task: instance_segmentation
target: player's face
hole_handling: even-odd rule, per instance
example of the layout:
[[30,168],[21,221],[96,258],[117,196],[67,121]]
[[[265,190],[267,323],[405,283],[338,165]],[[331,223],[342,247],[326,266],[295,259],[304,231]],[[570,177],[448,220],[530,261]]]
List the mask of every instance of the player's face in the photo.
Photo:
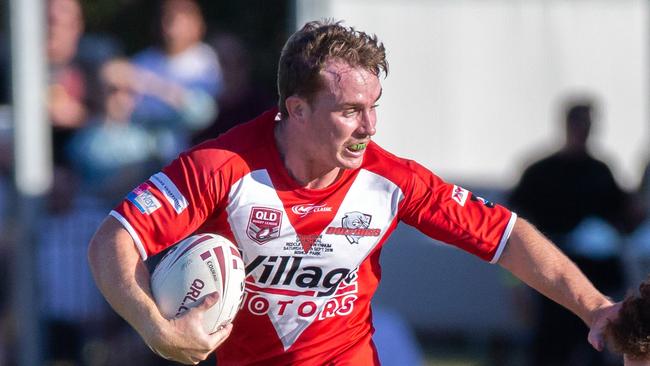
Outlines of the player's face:
[[307,133],[311,144],[311,158],[325,169],[345,168],[350,169],[358,168],[362,163],[365,150],[371,138],[376,133],[376,106],[382,90],[378,77],[368,70],[352,67],[342,61],[330,61],[321,73],[323,84],[322,90],[317,93],[310,104],[306,120]]

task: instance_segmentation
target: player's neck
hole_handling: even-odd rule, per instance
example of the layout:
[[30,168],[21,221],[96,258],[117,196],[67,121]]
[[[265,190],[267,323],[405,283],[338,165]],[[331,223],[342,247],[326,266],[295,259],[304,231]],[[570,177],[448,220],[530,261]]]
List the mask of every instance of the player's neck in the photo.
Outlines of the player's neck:
[[279,121],[276,125],[274,133],[276,145],[285,168],[290,176],[295,180],[297,184],[304,188],[311,189],[322,189],[327,187],[334,183],[343,172],[341,168],[337,167],[325,167],[305,149],[305,145],[300,143],[303,139],[298,136],[293,136],[292,130],[286,127],[287,121]]

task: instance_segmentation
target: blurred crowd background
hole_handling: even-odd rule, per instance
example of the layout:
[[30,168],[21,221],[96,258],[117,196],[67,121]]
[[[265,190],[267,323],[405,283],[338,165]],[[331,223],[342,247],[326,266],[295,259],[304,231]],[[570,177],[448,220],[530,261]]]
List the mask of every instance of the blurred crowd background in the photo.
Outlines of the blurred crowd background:
[[[107,306],[96,290],[86,263],[86,246],[94,231],[113,205],[135,186],[145,180],[187,147],[218,135],[238,123],[244,122],[275,105],[274,76],[279,51],[286,36],[288,4],[267,4],[263,1],[231,2],[198,2],[187,0],[150,1],[105,1],[45,0],[47,73],[47,111],[52,132],[54,179],[37,224],[35,263],[38,267],[40,333],[46,363],[53,365],[164,365]],[[12,321],[11,280],[12,248],[19,233],[12,232],[18,219],[15,208],[17,201],[13,188],[10,51],[9,42],[9,2],[3,0],[0,39],[0,190],[1,228],[0,365],[15,365],[19,358],[11,351],[16,345],[16,324]]]
[[[35,263],[40,296],[38,307],[39,330],[46,365],[167,365],[166,361],[154,356],[136,335],[105,303],[93,284],[86,262],[86,245],[97,226],[116,202],[188,147],[219,135],[234,125],[248,120],[276,104],[275,74],[280,48],[296,25],[297,2],[253,0],[226,2],[183,0],[44,0],[47,23],[46,49],[48,70],[47,109],[53,144],[54,180],[37,223]],[[468,364],[509,365],[619,365],[620,358],[609,353],[597,354],[588,348],[585,325],[558,306],[543,300],[494,266],[489,267],[401,227],[386,246],[384,282],[376,298],[377,342],[385,364],[444,364],[437,357],[457,359]],[[603,101],[586,93],[569,96],[556,105],[561,122],[547,121],[561,132],[557,149],[533,157],[516,184],[507,187],[471,182],[469,188],[492,200],[509,206],[534,223],[572,257],[602,291],[618,299],[650,272],[650,168],[638,173],[642,180],[621,186],[611,167],[589,148],[592,128],[597,130]],[[18,244],[12,132],[12,99],[8,16],[0,17],[0,365],[16,365],[16,338],[21,328],[13,321],[12,294],[11,256]],[[8,0],[1,0],[1,14],[8,14]],[[472,314],[471,305],[481,307],[479,316]]]

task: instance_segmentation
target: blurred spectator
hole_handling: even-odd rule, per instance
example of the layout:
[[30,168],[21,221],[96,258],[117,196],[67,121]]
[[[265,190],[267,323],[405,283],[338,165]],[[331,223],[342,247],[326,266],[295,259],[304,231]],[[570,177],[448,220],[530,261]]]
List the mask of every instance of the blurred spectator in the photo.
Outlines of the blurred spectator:
[[625,265],[627,277],[628,287],[641,281],[650,273],[650,220],[646,220],[632,233],[627,238],[624,253]]
[[205,25],[201,10],[194,0],[167,0],[162,3],[160,24],[162,40],[161,45],[150,48],[134,56],[133,61],[139,68],[138,77],[138,90],[141,95],[134,112],[134,118],[156,129],[159,136],[159,144],[164,150],[166,160],[170,160],[188,146],[191,132],[204,127],[214,119],[217,113],[217,107],[215,100],[222,87],[221,70],[216,54],[210,46],[202,42],[205,31]]
[[15,195],[12,190],[11,173],[13,162],[13,142],[12,138],[13,130],[11,126],[11,111],[9,106],[0,105],[0,365],[9,364],[10,348],[9,342],[14,334],[12,334],[13,318],[11,314],[11,298],[10,293],[12,275],[10,271],[12,260],[15,221],[16,217],[13,207],[15,207]]
[[91,197],[79,194],[79,180],[72,170],[58,166],[55,170],[53,187],[47,198],[43,219],[39,222],[37,262],[39,270],[40,308],[43,327],[45,365],[140,365],[144,366],[155,365],[159,358],[152,353],[130,327],[110,309],[95,285],[86,260],[87,244],[96,229],[105,217],[106,209]]
[[86,245],[105,214],[104,210],[85,200],[78,194],[77,177],[67,168],[57,167],[55,171],[53,187],[48,196],[45,212],[37,233],[37,257],[39,272],[41,311],[41,316],[45,326],[45,341],[46,359],[54,364],[65,362],[78,365],[82,364],[82,352],[84,344],[92,337],[98,335],[111,312],[94,284],[86,260]]
[[91,119],[85,127],[73,137],[68,148],[69,159],[82,177],[85,191],[99,197],[110,207],[127,192],[150,175],[159,167],[159,159],[156,142],[151,134],[141,125],[132,121],[132,114],[135,103],[134,76],[136,71],[127,59],[116,58],[105,63],[99,70],[99,91],[101,103],[99,113]]
[[87,112],[85,104],[86,92],[86,79],[79,65],[75,63],[74,58],[77,52],[79,39],[81,38],[84,28],[84,21],[80,4],[75,0],[49,0],[47,10],[48,27],[47,40],[47,54],[50,74],[48,111],[53,130],[54,158],[57,165],[64,164],[65,160],[63,148],[76,129],[81,127],[85,121]]
[[[620,259],[620,238],[617,230],[625,227],[627,196],[617,184],[606,164],[595,158],[588,151],[588,140],[591,132],[593,107],[590,101],[568,104],[565,121],[566,142],[560,150],[533,164],[525,170],[518,185],[511,195],[511,205],[521,216],[528,219],[555,242],[585,273],[598,289],[611,296],[623,289],[623,272]],[[538,295],[539,301],[537,324],[533,341],[533,365],[606,365],[605,357],[590,347],[586,340],[588,329],[578,318],[551,301]]]
[[207,139],[215,137],[240,123],[246,122],[272,107],[276,102],[272,96],[266,92],[261,86],[254,83],[252,79],[251,66],[251,60],[249,51],[241,39],[232,33],[223,33],[214,37],[211,43],[217,52],[223,73],[223,89],[218,98],[219,114],[212,124],[194,135],[193,143],[199,143]]
[[120,48],[117,41],[107,35],[89,35],[84,33],[85,24],[81,5],[78,0],[47,0],[47,16],[48,24],[46,44],[49,70],[49,94],[48,111],[51,124],[53,128],[53,147],[55,165],[68,165],[65,153],[65,147],[76,131],[84,125],[88,114],[89,91],[91,87],[90,83],[98,65],[108,58],[118,53]]
[[[11,312],[12,298],[10,293],[12,276],[11,272],[12,246],[13,233],[10,229],[9,220],[8,216],[3,214],[0,218],[0,365],[4,365],[9,363],[10,349],[10,343],[16,335],[12,333],[14,322]],[[5,193],[8,193],[7,182],[4,176],[0,176],[0,195],[4,196],[0,198],[0,205],[7,204]]]
[[55,167],[53,189],[48,194],[43,217],[39,224],[37,262],[39,270],[40,311],[44,334],[45,365],[156,365],[158,358],[146,346],[130,327],[110,309],[94,283],[86,259],[87,243],[105,216],[106,208],[93,198],[79,193],[79,178],[69,168]]
[[0,105],[5,105],[10,103],[11,95],[10,85],[11,73],[11,69],[8,34],[1,29],[0,30]]
[[624,260],[628,283],[628,287],[639,283],[644,280],[650,271],[650,163],[649,161],[644,170],[642,179],[634,202],[638,205],[639,210],[642,211],[642,218],[644,219],[627,238],[626,245],[624,252]]
[[12,197],[9,192],[12,172],[14,155],[13,146],[13,131],[11,119],[11,106],[0,105],[0,235],[5,227],[6,220],[9,218],[9,210]]
[[639,188],[639,196],[638,198],[641,202],[647,218],[650,218],[650,160],[649,160],[644,170],[641,182]]

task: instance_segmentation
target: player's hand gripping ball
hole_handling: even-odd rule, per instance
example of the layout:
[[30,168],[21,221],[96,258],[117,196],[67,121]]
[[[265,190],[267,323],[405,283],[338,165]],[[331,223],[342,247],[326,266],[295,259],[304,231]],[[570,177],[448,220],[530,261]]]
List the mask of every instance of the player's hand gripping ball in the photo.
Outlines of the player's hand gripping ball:
[[215,332],[232,321],[239,309],[244,293],[245,267],[238,248],[229,240],[219,235],[213,234],[200,234],[189,237],[177,244],[164,256],[156,267],[151,277],[151,287],[154,298],[162,315],[169,319],[181,315],[205,296],[215,291],[219,293],[219,301],[206,312],[204,319],[204,327],[207,332],[211,333]]

